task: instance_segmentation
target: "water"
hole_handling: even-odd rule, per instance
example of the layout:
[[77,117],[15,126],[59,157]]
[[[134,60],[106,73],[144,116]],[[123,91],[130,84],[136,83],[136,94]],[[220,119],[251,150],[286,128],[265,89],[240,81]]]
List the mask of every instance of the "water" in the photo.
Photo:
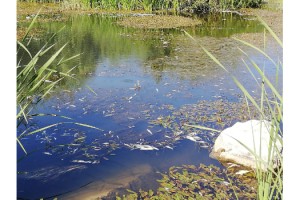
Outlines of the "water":
[[[66,26],[52,41],[55,45],[53,52],[68,43],[61,56],[65,58],[81,53],[82,55],[71,62],[62,65],[60,70],[66,71],[76,65],[80,65],[72,72],[76,80],[64,79],[51,95],[33,109],[32,113],[49,113],[72,118],[72,119],[49,116],[30,118],[30,126],[21,126],[18,131],[18,135],[26,128],[32,130],[61,122],[65,122],[49,129],[23,138],[22,143],[30,154],[26,157],[18,146],[18,170],[17,193],[20,198],[36,199],[60,195],[62,199],[82,199],[100,196],[119,188],[156,188],[159,175],[155,172],[165,172],[170,166],[186,164],[212,164],[220,166],[217,161],[209,158],[209,150],[216,135],[203,131],[186,129],[183,123],[197,123],[221,130],[234,123],[236,119],[221,125],[214,120],[205,121],[192,114],[185,116],[187,111],[193,111],[197,102],[202,101],[202,107],[212,107],[205,113],[210,116],[215,116],[221,110],[226,113],[236,108],[241,99],[241,93],[229,76],[201,51],[199,45],[186,36],[180,29],[158,30],[137,30],[118,26],[116,17],[89,16],[72,16],[67,22],[41,23],[37,25],[46,30],[42,38],[32,41],[30,51],[38,51],[49,36],[58,31],[61,27]],[[244,20],[241,16],[209,16],[203,26],[187,28],[186,31],[216,56],[236,76],[241,80],[253,95],[260,95],[258,90],[241,59],[246,57],[236,48],[239,43],[231,38],[242,33],[251,34],[264,31],[262,27],[256,20]],[[261,66],[265,66],[265,72],[272,81],[276,80],[276,68],[256,51],[248,47],[242,46],[249,56]],[[275,43],[269,42],[265,50],[273,56],[282,55]],[[149,145],[159,149],[151,151],[131,150],[133,144]],[[185,139],[188,134],[197,134],[206,145],[201,145]],[[86,124],[102,129],[98,130],[74,123]],[[229,102],[232,107],[224,107],[223,102]],[[29,58],[23,57],[23,63]],[[283,75],[279,71],[279,78]]]

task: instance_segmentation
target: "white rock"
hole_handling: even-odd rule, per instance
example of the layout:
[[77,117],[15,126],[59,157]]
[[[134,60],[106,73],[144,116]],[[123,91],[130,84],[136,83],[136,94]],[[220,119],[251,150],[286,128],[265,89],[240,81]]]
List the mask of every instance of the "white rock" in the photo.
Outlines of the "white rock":
[[[211,156],[223,162],[232,162],[256,169],[256,164],[260,161],[262,161],[262,169],[266,170],[268,166],[268,158],[268,147],[269,147],[271,123],[267,121],[251,120],[243,123],[239,122],[228,128],[222,131],[216,140],[212,151]],[[277,134],[278,137],[276,141],[276,145],[272,145],[277,147],[279,151],[277,152],[282,152],[282,146],[278,139],[278,138],[282,138]],[[276,153],[274,157],[273,163],[273,167],[277,166],[276,160],[278,160],[278,153]],[[259,158],[261,159],[256,160],[255,156],[253,155],[254,151]],[[250,149],[253,153],[249,152]]]

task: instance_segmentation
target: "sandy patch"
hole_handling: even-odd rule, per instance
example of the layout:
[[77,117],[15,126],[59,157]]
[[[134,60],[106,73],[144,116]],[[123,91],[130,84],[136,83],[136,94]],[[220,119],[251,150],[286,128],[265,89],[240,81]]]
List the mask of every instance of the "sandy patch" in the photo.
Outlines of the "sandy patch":
[[62,197],[62,199],[83,200],[94,200],[99,199],[107,195],[111,192],[117,189],[127,187],[132,182],[138,179],[139,177],[151,172],[152,170],[151,166],[145,164],[141,165],[140,165],[133,168],[125,169],[121,172],[107,179],[99,181],[94,182],[70,194],[68,194]]

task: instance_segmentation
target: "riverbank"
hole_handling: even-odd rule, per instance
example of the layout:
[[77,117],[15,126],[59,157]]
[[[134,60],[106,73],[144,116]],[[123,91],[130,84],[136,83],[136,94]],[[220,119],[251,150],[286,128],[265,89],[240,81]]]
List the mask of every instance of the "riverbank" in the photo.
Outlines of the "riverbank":
[[[164,16],[155,16],[147,14],[145,10],[136,10],[132,11],[126,10],[112,10],[90,9],[85,8],[69,9],[64,8],[61,4],[55,3],[35,3],[17,2],[17,35],[17,39],[21,39],[27,29],[18,25],[20,23],[32,22],[31,21],[40,10],[39,18],[36,20],[39,22],[64,21],[71,15],[90,15],[94,14],[103,15],[130,16],[119,23],[120,25],[137,28],[171,28],[191,26],[202,24],[201,20],[188,17],[184,17],[168,15]],[[245,18],[253,16],[260,16],[272,29],[280,38],[282,38],[283,30],[282,31],[283,23],[283,14],[282,9],[241,9],[237,12],[241,15],[245,16]],[[248,41],[256,41],[258,35],[253,35],[250,37],[247,35],[239,35],[239,38]],[[32,32],[33,35],[40,35],[43,31],[35,28]]]

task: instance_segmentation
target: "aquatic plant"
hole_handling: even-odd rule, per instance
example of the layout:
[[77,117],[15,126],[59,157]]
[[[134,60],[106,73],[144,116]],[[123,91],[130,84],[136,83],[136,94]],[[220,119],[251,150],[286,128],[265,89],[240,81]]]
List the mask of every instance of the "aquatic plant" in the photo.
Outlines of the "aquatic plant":
[[126,194],[121,195],[117,194],[115,199],[130,199],[134,200],[139,199],[164,199],[168,200],[177,199],[232,199],[237,197],[244,199],[255,199],[256,195],[255,189],[257,182],[251,173],[242,175],[239,173],[235,172],[231,169],[221,169],[212,165],[207,166],[200,163],[200,166],[189,165],[185,165],[178,167],[172,166],[167,173],[162,173],[162,179],[158,180],[159,184],[159,187],[156,192],[152,190],[147,191],[141,190],[137,192],[128,189]]

